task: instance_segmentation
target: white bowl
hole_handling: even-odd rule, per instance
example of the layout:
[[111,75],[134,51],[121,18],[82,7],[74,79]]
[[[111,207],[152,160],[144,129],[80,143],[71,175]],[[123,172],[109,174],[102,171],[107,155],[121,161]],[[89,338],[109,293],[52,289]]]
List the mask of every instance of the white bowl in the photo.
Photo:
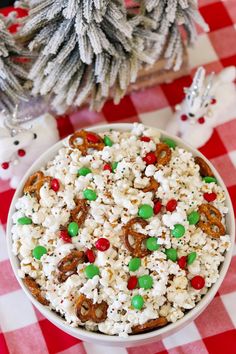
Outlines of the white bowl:
[[[230,198],[224,183],[219,174],[208,160],[198,151],[178,138],[159,130],[162,136],[174,139],[178,145],[193,153],[194,156],[200,156],[205,160],[211,168],[219,184],[224,190],[226,197],[226,205],[229,210],[226,219],[227,232],[231,237],[231,248],[226,252],[224,261],[220,268],[220,275],[216,283],[210,288],[208,292],[199,303],[182,318],[175,323],[171,323],[164,327],[153,331],[141,334],[131,335],[126,338],[87,331],[86,329],[80,328],[72,328],[58,315],[39,303],[31,294],[25,286],[17,273],[19,266],[19,261],[12,251],[12,237],[11,233],[12,223],[12,216],[15,210],[15,204],[17,200],[22,194],[23,187],[28,177],[43,166],[56,155],[58,151],[63,145],[63,141],[60,141],[43,154],[32,166],[27,172],[21,182],[16,191],[12,201],[8,217],[7,228],[7,240],[9,257],[13,270],[18,281],[25,293],[37,309],[49,320],[63,331],[79,339],[97,344],[111,346],[130,347],[154,342],[172,334],[191,322],[204,310],[213,299],[221,284],[227,272],[232,256],[235,234],[234,214]],[[111,124],[105,125],[95,126],[87,129],[99,133],[111,129],[126,131],[131,130],[133,124]]]

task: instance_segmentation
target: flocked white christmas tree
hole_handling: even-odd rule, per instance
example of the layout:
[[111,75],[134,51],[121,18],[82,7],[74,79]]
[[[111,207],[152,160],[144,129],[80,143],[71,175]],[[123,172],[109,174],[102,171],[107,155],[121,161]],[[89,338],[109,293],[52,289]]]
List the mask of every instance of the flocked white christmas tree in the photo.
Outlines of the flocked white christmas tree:
[[129,84],[135,81],[140,67],[146,63],[152,63],[162,55],[167,59],[167,66],[178,70],[182,62],[183,50],[183,42],[179,26],[183,25],[190,43],[192,43],[196,35],[194,20],[207,28],[197,9],[196,0],[147,0],[141,1],[138,13],[126,9],[122,0],[31,0],[27,1],[31,8],[30,15],[25,21],[20,36],[32,51],[38,52],[38,57],[30,72],[29,77],[33,82],[33,95],[51,95],[54,107],[63,110],[73,105],[78,106],[89,98],[93,108],[99,109],[107,97],[112,95],[117,103],[124,94]]
[[153,31],[159,35],[159,39],[154,42],[153,43],[149,37],[147,43],[148,46],[152,45],[153,50],[155,54],[155,58],[157,59],[163,56],[167,59],[167,68],[174,68],[174,70],[178,70],[182,63],[184,50],[183,33],[181,33],[181,27],[187,35],[187,41],[189,45],[193,44],[197,37],[197,35],[195,23],[197,23],[207,32],[209,28],[200,14],[197,5],[197,0],[144,0],[143,6],[141,6],[143,14],[151,20],[151,24]]
[[8,27],[12,21],[12,17],[7,18],[0,15],[0,81],[0,111],[4,109],[11,111],[20,99],[25,99],[25,96],[23,86],[22,86],[27,77],[27,73],[22,66],[23,65],[16,61],[24,54],[18,45],[16,45],[13,35],[8,32]]

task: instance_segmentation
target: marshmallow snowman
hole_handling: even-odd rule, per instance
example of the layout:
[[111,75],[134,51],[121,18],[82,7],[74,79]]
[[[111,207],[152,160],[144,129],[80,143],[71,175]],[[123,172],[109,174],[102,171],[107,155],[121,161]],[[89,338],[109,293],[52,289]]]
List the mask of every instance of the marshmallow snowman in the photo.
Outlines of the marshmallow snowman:
[[55,118],[47,113],[33,120],[20,125],[16,125],[5,127],[3,124],[5,118],[3,112],[0,115],[0,179],[5,180],[10,180],[10,185],[14,190],[18,185],[26,171],[39,156],[59,140],[59,135]]
[[208,141],[212,134],[214,127],[232,119],[236,117],[236,90],[234,81],[236,77],[236,68],[233,66],[223,69],[218,75],[212,74],[206,77],[206,73],[204,67],[199,67],[193,79],[192,85],[184,90],[187,95],[180,105],[176,106],[176,112],[172,118],[168,123],[166,127],[166,131],[180,137],[193,146],[197,148],[202,146]]

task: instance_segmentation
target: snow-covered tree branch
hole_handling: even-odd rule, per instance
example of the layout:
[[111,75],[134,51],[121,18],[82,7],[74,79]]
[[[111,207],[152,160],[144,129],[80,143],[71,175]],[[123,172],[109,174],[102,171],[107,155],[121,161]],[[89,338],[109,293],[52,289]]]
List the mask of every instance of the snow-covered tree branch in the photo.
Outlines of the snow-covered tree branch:
[[5,109],[11,111],[20,99],[25,99],[25,96],[23,86],[23,82],[26,80],[27,74],[23,67],[17,60],[22,56],[23,52],[16,44],[14,38],[7,29],[10,24],[12,20],[12,17],[6,18],[0,15],[0,39],[1,37],[0,46],[0,110]]

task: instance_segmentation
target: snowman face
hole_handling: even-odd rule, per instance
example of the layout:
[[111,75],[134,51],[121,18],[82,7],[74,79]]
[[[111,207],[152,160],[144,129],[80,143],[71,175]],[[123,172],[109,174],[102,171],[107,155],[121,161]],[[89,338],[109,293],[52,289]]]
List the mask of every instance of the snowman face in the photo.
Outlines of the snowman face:
[[6,161],[10,161],[14,158],[12,157],[17,157],[19,150],[24,150],[38,137],[32,131],[26,130],[19,131],[16,135],[12,136],[8,130],[4,128],[0,128],[0,163]]

